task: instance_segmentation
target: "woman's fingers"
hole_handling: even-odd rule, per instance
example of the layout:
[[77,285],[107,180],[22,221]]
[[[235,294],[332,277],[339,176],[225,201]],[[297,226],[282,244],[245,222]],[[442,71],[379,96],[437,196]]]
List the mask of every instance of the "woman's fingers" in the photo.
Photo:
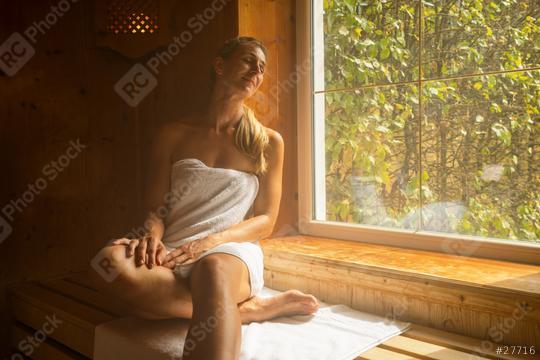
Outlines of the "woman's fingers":
[[165,248],[162,244],[160,244],[157,249],[155,257],[156,259],[156,264],[158,265],[162,265],[164,262],[167,252]]
[[176,265],[183,265],[186,261],[190,259],[191,258],[187,255],[189,254],[181,254],[181,255],[175,258],[174,261]]
[[164,262],[168,263],[172,261],[171,260],[183,253],[183,250],[180,248],[178,248],[168,253],[165,257]]
[[112,245],[129,245],[129,244],[131,240],[132,239],[122,238],[121,239],[117,239],[109,243]]
[[185,256],[185,254],[180,250],[182,249],[178,248],[167,255],[164,260],[164,266],[171,267],[173,267],[177,265]]
[[165,257],[164,262],[165,266],[169,267],[173,267],[177,265],[185,265],[190,264],[196,261],[197,256],[192,253],[191,248],[193,242],[190,242],[172,251]]
[[138,246],[135,250],[135,264],[136,266],[140,266],[144,264],[146,260],[147,242],[145,238],[142,238],[139,242]]
[[135,250],[139,243],[139,240],[137,239],[132,239],[128,244],[127,253],[127,257],[132,257],[134,254]]
[[147,247],[147,252],[146,250],[147,258],[147,265],[150,270],[156,262],[155,256],[156,254],[157,243],[152,235],[148,236]]
[[166,262],[162,263],[161,267],[162,266],[173,270],[174,269],[176,265],[172,261],[170,262]]
[[179,265],[188,265],[194,263],[199,259],[197,258],[186,257],[186,258],[181,260],[176,264]]
[[170,262],[169,262],[171,266],[185,265],[186,261],[191,260],[191,259],[187,254],[183,253],[170,260]]

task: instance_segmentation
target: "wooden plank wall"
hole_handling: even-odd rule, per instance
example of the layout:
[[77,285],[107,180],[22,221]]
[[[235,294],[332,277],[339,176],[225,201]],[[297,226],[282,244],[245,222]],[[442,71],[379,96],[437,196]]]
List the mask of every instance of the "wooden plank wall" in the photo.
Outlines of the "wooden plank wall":
[[[113,89],[114,85],[135,63],[147,60],[153,53],[141,59],[130,59],[110,49],[96,47],[94,16],[95,0],[70,2],[70,8],[51,28],[36,36],[35,55],[13,76],[0,75],[0,162],[2,166],[0,201],[1,207],[19,198],[38,178],[44,177],[43,167],[66,152],[70,141],[79,139],[87,147],[20,212],[15,213],[11,224],[13,231],[0,246],[0,353],[7,354],[7,315],[5,289],[7,284],[27,279],[41,279],[84,269],[97,250],[110,238],[121,235],[137,223],[138,210],[141,187],[142,158],[153,130],[161,121],[171,121],[201,105],[205,100],[211,59],[220,43],[236,34],[237,4],[231,0],[169,64],[161,66],[157,75],[157,87],[135,108],[128,106]],[[15,32],[23,33],[34,22],[42,20],[60,1],[18,1],[0,0],[0,44]],[[172,14],[172,33],[178,34],[187,28],[187,20],[209,6],[210,0],[177,1]]]
[[238,31],[239,35],[253,36],[260,39],[268,49],[267,70],[264,81],[259,93],[252,98],[249,103],[262,123],[278,131],[284,139],[285,145],[285,154],[282,195],[280,213],[273,234],[280,235],[292,234],[297,229],[298,207],[297,163],[296,120],[296,86],[299,76],[306,75],[296,68],[295,17],[295,10],[296,2],[292,0],[238,0]]

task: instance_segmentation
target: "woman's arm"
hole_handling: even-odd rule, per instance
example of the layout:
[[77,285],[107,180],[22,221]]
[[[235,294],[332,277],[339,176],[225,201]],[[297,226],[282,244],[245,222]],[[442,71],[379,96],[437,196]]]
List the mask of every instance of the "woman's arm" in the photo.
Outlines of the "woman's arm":
[[282,189],[282,180],[284,149],[284,143],[280,134],[268,128],[269,136],[269,146],[265,155],[268,163],[267,172],[263,175],[259,176],[259,190],[256,198],[253,204],[253,217],[230,227],[223,231],[215,233],[203,238],[193,241],[181,246],[167,255],[162,265],[172,268],[177,265],[182,264],[186,265],[195,262],[202,253],[221,244],[229,242],[254,242],[271,235],[277,218],[279,209]]
[[268,171],[263,175],[259,177],[259,192],[253,204],[253,217],[230,227],[223,231],[208,236],[208,243],[213,247],[228,242],[254,242],[267,237],[271,235],[278,216],[279,209],[282,190],[282,179],[284,152],[284,143],[282,137],[278,132],[268,129],[269,133],[269,146],[266,156],[268,163]]

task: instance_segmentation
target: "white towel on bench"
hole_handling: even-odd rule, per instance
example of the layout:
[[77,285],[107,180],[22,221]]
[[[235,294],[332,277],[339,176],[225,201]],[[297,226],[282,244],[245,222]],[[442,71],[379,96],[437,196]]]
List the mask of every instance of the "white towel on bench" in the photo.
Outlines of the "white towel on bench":
[[[410,324],[354,310],[344,305],[329,305],[322,303],[318,312],[311,316],[299,316],[283,317],[261,323],[252,323],[248,325],[242,325],[242,340],[240,360],[346,360],[351,359],[385,341],[406,331]],[[98,326],[95,333],[94,360],[115,360],[119,359],[142,360],[148,359],[157,360],[178,360],[182,358],[185,337],[188,329],[189,321],[180,319],[164,320],[147,320],[132,318],[122,318]],[[264,297],[275,295],[280,292],[265,287],[259,296]]]

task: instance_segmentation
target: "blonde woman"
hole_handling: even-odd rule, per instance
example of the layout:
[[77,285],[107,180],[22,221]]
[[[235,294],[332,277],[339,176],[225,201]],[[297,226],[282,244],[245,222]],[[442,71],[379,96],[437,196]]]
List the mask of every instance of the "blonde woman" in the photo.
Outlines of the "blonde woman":
[[[213,63],[213,87],[206,111],[199,116],[163,126],[154,141],[145,204],[149,215],[145,225],[149,233],[138,239],[119,239],[100,251],[99,258],[106,258],[117,274],[114,281],[108,282],[94,272],[96,284],[128,304],[136,315],[147,318],[192,318],[184,349],[184,359],[236,359],[239,354],[241,339],[241,324],[294,314],[312,314],[320,306],[314,297],[295,290],[290,290],[272,298],[263,299],[256,296],[263,286],[263,255],[257,241],[271,235],[278,213],[281,194],[284,145],[279,133],[260,124],[251,110],[243,102],[255,93],[263,81],[267,54],[262,43],[251,37],[239,37],[227,41],[219,51]],[[210,319],[215,320],[210,332],[196,326]]]

